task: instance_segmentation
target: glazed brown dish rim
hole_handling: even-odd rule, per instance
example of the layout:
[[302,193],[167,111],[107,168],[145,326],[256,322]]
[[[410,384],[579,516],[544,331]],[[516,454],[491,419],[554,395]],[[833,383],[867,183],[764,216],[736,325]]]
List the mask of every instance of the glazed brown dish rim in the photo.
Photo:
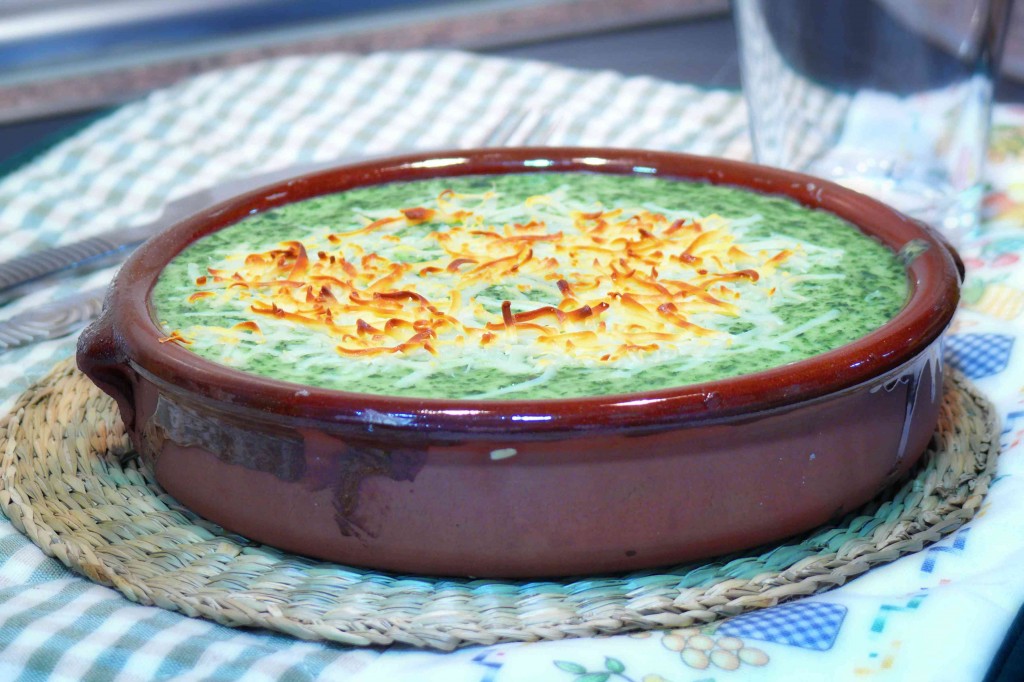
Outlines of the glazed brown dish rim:
[[[187,391],[229,409],[250,408],[288,416],[345,423],[379,421],[382,425],[447,430],[494,431],[508,437],[510,421],[529,431],[550,432],[622,425],[649,426],[693,420],[701,423],[788,407],[853,388],[898,368],[929,348],[947,327],[958,300],[957,263],[954,253],[940,238],[894,210],[870,198],[821,179],[742,162],[667,152],[586,148],[505,148],[435,152],[407,155],[335,167],[247,192],[183,221],[143,245],[126,263],[109,291],[107,305],[116,311],[118,336],[134,369],[167,386]],[[637,167],[657,170],[657,176],[718,184],[788,196],[803,204],[825,209],[851,221],[896,249],[894,242],[921,239],[929,245],[907,268],[911,292],[906,306],[884,326],[850,343],[802,361],[721,380],[664,389],[612,395],[551,399],[484,400],[404,397],[341,391],[289,382],[246,373],[209,361],[175,344],[158,342],[163,335],[151,310],[151,290],[163,268],[191,242],[256,212],[326,193],[362,186],[421,177],[517,172],[588,171],[638,174]],[[545,167],[525,166],[526,161],[552,162]]]

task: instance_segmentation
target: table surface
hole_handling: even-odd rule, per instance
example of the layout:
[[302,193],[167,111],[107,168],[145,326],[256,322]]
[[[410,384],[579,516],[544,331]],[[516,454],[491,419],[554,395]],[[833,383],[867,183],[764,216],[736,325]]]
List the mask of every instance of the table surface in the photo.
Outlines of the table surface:
[[[734,30],[729,15],[719,15],[707,18],[615,30],[480,51],[505,57],[538,59],[584,69],[612,69],[628,75],[648,75],[672,81],[727,88],[739,88],[739,72]],[[21,121],[0,126],[0,169],[9,172],[22,162],[45,150],[48,146],[103,114],[106,110],[92,110],[33,120]],[[1024,657],[1021,619],[1019,617],[993,669],[999,669],[1001,676],[990,678],[1002,680],[1018,679]],[[1005,102],[1024,102],[1024,85],[1004,79],[997,92],[998,100]]]

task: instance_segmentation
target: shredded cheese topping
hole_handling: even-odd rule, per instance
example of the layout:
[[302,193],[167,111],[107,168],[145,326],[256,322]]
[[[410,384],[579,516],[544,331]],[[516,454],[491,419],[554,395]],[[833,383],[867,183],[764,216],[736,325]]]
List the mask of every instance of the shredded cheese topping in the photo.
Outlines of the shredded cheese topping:
[[[552,194],[530,197],[517,213],[499,222],[487,218],[495,192],[475,196],[448,191],[439,195],[434,206],[409,207],[377,218],[356,229],[328,233],[322,241],[286,241],[267,251],[234,255],[235,266],[211,269],[195,281],[199,289],[188,300],[197,303],[212,297],[247,299],[254,319],[234,326],[233,330],[260,334],[262,317],[283,320],[335,339],[337,353],[349,357],[426,353],[437,355],[450,346],[529,345],[541,355],[612,363],[634,353],[677,352],[702,339],[723,336],[722,322],[761,310],[793,277],[778,268],[806,250],[801,245],[739,244],[732,224],[721,216],[671,216],[645,209],[566,210]],[[415,244],[405,243],[395,232],[419,224],[438,225]],[[167,339],[186,343],[202,330],[178,331]],[[419,262],[402,261],[403,253],[437,254]],[[538,304],[535,291],[550,299],[557,290],[557,301]]]

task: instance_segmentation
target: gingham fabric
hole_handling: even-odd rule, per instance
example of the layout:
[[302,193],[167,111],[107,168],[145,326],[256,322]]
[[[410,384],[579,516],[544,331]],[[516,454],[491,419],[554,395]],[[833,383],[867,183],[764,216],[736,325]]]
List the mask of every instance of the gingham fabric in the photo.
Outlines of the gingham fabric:
[[1007,367],[1015,341],[1015,336],[1004,334],[991,334],[964,333],[950,335],[946,342],[947,357],[950,363],[971,379],[980,379],[1000,373]]
[[[361,649],[299,641],[277,634],[232,629],[152,607],[142,607],[61,567],[0,518],[0,680],[384,680],[451,681],[724,680],[745,672],[753,679],[979,679],[1024,593],[1019,565],[1024,558],[1021,436],[1024,420],[1008,422],[999,480],[965,545],[930,554],[927,573],[921,555],[912,555],[825,595],[712,627],[691,642],[711,642],[708,657],[672,647],[670,633],[471,648],[447,654],[403,649]],[[119,109],[0,181],[0,235],[5,255],[69,241],[155,217],[168,201],[222,180],[302,162],[414,149],[473,146],[482,142],[502,119],[526,108],[548,112],[557,123],[544,133],[546,143],[648,147],[741,157],[750,155],[740,94],[609,73],[587,73],[546,64],[481,57],[455,52],[416,52],[362,57],[343,55],[281,59],[203,75]],[[35,345],[0,355],[0,409],[6,409],[25,386],[73,351],[73,339]],[[110,270],[64,279],[3,307],[2,317],[110,279]],[[1010,415],[1019,399],[1023,361],[1017,355],[982,384]],[[958,333],[1020,335],[1020,322],[973,309],[960,317]],[[992,272],[983,249],[1020,225],[1010,213],[999,229],[964,252],[976,255],[975,283],[992,275],[1002,287],[1021,288],[1024,284]],[[742,668],[734,675],[717,652],[738,650]]]
[[728,620],[717,631],[722,634],[784,644],[792,646],[823,651],[831,648],[843,622],[847,609],[842,605],[812,601],[807,601],[753,612]]

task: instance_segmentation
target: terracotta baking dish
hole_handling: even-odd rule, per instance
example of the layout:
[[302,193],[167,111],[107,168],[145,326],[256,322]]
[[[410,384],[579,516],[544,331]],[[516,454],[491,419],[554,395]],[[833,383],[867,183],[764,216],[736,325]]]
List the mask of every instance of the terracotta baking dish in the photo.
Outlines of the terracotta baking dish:
[[[956,308],[962,267],[947,244],[927,229],[872,199],[818,179],[743,163],[678,154],[628,150],[519,148],[412,155],[330,169],[249,192],[176,225],[135,251],[110,287],[103,315],[79,339],[78,366],[115,399],[137,451],[152,461],[160,485],[186,506],[231,530],[279,548],[353,565],[424,574],[502,577],[554,576],[638,569],[707,557],[783,538],[836,518],[860,505],[908,471],[928,444],[937,420],[942,382],[941,337]],[[639,172],[732,185],[788,196],[839,215],[896,250],[908,252],[912,299],[892,321],[856,342],[798,363],[736,378],[667,390],[577,399],[492,401],[398,398],[334,391],[260,378],[209,362],[174,344],[161,344],[147,297],[164,265],[193,240],[258,211],[345,188],[429,176],[517,172],[578,170],[619,174]]]

